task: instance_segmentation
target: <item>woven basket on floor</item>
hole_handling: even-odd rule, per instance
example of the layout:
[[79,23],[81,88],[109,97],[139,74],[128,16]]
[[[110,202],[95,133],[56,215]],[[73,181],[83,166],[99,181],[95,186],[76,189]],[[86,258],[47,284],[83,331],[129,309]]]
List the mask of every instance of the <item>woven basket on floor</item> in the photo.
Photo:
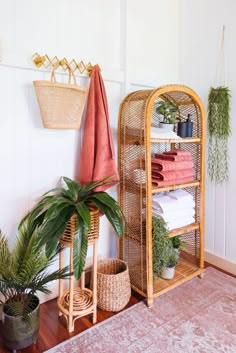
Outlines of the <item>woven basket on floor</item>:
[[[58,83],[55,79],[55,68],[54,66],[51,76],[51,81],[33,81],[40,110],[44,128],[57,129],[79,129],[81,124],[81,120],[87,97],[88,89],[77,85],[73,72],[68,67],[69,73],[69,83]],[[74,78],[74,84],[70,84],[71,76]]]
[[101,309],[107,311],[119,311],[124,308],[129,301],[131,294],[131,290],[129,274],[127,265],[124,261],[117,259],[107,259],[105,260],[101,260],[98,262],[97,285],[98,290],[97,301],[98,299],[97,306]]

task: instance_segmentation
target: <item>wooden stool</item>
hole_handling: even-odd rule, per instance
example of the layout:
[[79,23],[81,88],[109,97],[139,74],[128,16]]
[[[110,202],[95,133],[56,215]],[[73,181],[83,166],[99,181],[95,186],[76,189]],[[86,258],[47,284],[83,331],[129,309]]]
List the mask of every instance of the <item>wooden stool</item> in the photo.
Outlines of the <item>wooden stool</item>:
[[[59,279],[59,296],[57,302],[59,309],[59,315],[63,315],[66,319],[67,323],[67,328],[69,332],[74,332],[74,322],[79,318],[92,313],[93,315],[93,325],[97,320],[97,243],[99,231],[99,210],[90,211],[91,217],[91,229],[88,235],[88,246],[93,245],[93,254],[92,277],[92,290],[85,288],[85,273],[83,272],[80,279],[80,288],[74,288],[74,277],[70,275],[69,282],[69,288],[64,292],[64,279]],[[69,248],[70,254],[70,272],[73,272],[73,236],[75,229],[76,216],[72,216],[69,222],[65,232],[60,239],[60,243]],[[64,256],[63,252],[60,252],[59,257],[59,266],[61,270],[64,266]]]

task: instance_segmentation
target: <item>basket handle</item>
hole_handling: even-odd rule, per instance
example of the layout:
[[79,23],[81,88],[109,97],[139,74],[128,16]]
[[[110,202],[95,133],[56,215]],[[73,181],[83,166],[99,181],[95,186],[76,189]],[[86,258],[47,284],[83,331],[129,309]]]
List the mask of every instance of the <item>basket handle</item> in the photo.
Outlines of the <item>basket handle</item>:
[[[51,73],[51,82],[57,83],[55,73],[56,69],[61,65],[58,63],[54,65]],[[70,84],[71,82],[71,77],[73,77],[74,85],[76,85],[76,78],[74,74],[74,73],[69,65],[67,65],[67,66],[69,73],[68,83]]]

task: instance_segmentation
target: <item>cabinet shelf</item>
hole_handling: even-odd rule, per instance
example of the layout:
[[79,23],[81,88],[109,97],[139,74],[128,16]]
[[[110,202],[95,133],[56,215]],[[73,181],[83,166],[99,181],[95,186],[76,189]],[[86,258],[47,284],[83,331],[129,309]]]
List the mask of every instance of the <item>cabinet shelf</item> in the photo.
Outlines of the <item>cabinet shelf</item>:
[[199,230],[200,226],[198,223],[191,223],[193,224],[186,225],[186,226],[175,229],[169,232],[168,236],[171,238],[177,236],[187,233],[188,233],[194,230]]
[[179,263],[176,265],[174,278],[170,280],[166,280],[158,277],[155,277],[153,290],[155,298],[166,292],[191,279],[194,277],[202,274],[203,270],[198,267],[198,266],[191,263],[183,259],[180,259]]
[[175,139],[163,139],[151,138],[151,143],[168,143],[170,144],[175,143],[173,144],[180,143],[180,144],[187,143],[193,143],[197,144],[201,143],[201,139],[197,137],[187,137],[189,138]]
[[[128,221],[130,228],[130,232],[124,235],[119,244],[119,257],[127,262],[129,266],[131,283],[134,290],[147,298],[147,305],[151,306],[155,297],[202,273],[204,264],[204,233],[204,185],[205,155],[205,114],[202,102],[195,92],[186,86],[178,85],[168,85],[151,90],[141,90],[130,93],[123,101],[120,107],[119,118],[119,144],[118,148],[119,154],[119,173],[121,182],[119,186],[119,202],[124,214]],[[176,269],[174,280],[166,280],[160,279],[154,281],[153,265],[152,216],[152,195],[158,193],[171,191],[184,188],[192,197],[195,202],[195,215],[192,223],[180,228],[172,230],[168,234],[170,238],[180,235],[186,249],[185,253],[181,252],[180,261]],[[194,172],[193,180],[178,184],[173,181],[171,185],[161,187],[152,182],[151,174],[152,168],[152,155],[160,154],[177,148],[190,153]],[[185,118],[190,114],[193,125],[193,137],[168,139],[151,137],[151,126],[159,126],[162,116],[156,112],[160,100],[174,103],[178,107],[179,115]],[[135,169],[146,169],[146,179],[141,171],[136,173]],[[140,185],[134,181],[143,181]],[[135,177],[140,174],[140,178]]]
[[[187,183],[177,184],[173,184],[168,186],[162,187],[157,187],[152,184],[152,194],[158,193],[166,191],[175,190],[181,188],[198,187],[200,186],[200,182],[196,180],[194,180],[192,181]],[[135,193],[139,193],[140,191],[141,190],[143,194],[146,194],[146,184],[142,184],[134,183],[135,182],[131,179],[127,179],[126,182],[125,187],[128,192]]]
[[[178,144],[191,143],[199,144],[201,143],[201,139],[197,137],[189,137],[187,138],[177,139],[151,138],[150,141],[152,143],[166,143],[170,144],[175,143],[173,144],[180,143]],[[139,135],[127,135],[121,139],[123,144],[138,145],[144,145],[144,143],[145,143],[143,134]]]

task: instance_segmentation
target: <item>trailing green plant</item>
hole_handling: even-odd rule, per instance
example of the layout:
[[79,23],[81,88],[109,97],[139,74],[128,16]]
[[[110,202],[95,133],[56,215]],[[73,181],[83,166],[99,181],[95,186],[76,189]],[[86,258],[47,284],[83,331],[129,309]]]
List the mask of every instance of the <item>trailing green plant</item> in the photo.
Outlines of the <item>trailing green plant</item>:
[[216,88],[211,87],[208,98],[208,132],[209,136],[208,157],[208,172],[211,182],[222,183],[228,180],[229,175],[228,158],[228,139],[231,133],[230,124],[230,90],[228,87],[220,86]]
[[4,312],[11,316],[19,316],[27,319],[28,314],[35,308],[35,295],[38,291],[47,294],[51,293],[46,284],[52,281],[62,278],[66,278],[71,275],[68,271],[68,267],[55,271],[49,270],[57,255],[62,248],[58,246],[47,258],[46,253],[45,246],[38,247],[40,230],[37,226],[31,233],[32,228],[28,221],[25,221],[20,228],[12,251],[9,247],[8,241],[0,230],[0,292],[3,297],[0,304],[4,304]]
[[76,215],[76,222],[75,233],[73,237],[73,268],[76,279],[79,279],[84,268],[88,249],[88,232],[90,231],[91,219],[90,210],[99,209],[106,217],[112,226],[115,232],[119,237],[123,235],[124,227],[126,225],[125,218],[121,209],[116,200],[107,193],[103,191],[96,191],[95,189],[102,186],[114,183],[109,181],[112,176],[100,180],[91,182],[81,185],[79,181],[74,181],[66,177],[62,178],[65,183],[65,187],[53,189],[44,194],[41,199],[36,205],[28,214],[25,219],[30,220],[33,229],[40,225],[39,238],[40,236],[39,247],[45,245],[46,250],[46,254],[49,258],[55,250],[60,239],[65,230],[69,220],[74,215]]
[[160,101],[162,102],[158,102],[158,106],[156,109],[157,114],[163,115],[163,119],[162,122],[165,123],[175,124],[179,119],[180,121],[179,115],[178,106],[174,103],[170,101]]

